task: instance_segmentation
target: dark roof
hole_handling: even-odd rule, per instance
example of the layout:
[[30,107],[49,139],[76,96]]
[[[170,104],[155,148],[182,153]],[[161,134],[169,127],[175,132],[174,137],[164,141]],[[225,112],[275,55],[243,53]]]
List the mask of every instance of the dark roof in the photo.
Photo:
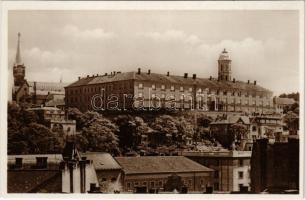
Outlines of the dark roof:
[[126,72],[124,73],[118,73],[114,75],[93,76],[89,77],[83,78],[67,86],[68,87],[73,87],[87,85],[111,82],[129,80],[147,81],[163,83],[179,84],[192,85],[196,84],[204,87],[211,88],[220,88],[230,90],[241,90],[261,92],[272,92],[258,85],[254,85],[253,83],[248,83],[240,81],[234,81],[236,82],[228,81],[219,81],[215,79],[202,78],[198,78],[194,79],[191,77],[185,78],[182,76],[171,75],[152,73],[149,74],[145,72],[139,74],[136,72]]
[[36,190],[38,188],[43,189],[47,192],[61,192],[61,179],[60,179],[54,183],[51,184],[57,186],[52,188],[60,188],[55,191],[51,191],[50,187],[47,186],[49,181],[59,176],[61,176],[61,171],[57,170],[17,170],[11,171],[9,170],[7,174],[8,175],[7,180],[7,192],[10,193],[23,193],[32,192]]
[[209,123],[212,125],[219,124],[234,124],[240,122],[238,121],[242,121],[245,124],[249,125],[250,124],[250,120],[249,117],[245,116],[227,116],[227,118],[226,119],[222,119],[214,122]]
[[154,173],[167,173],[190,172],[208,172],[213,170],[202,165],[183,156],[144,156],[142,157],[117,157],[115,158],[122,167],[125,174],[133,174]]

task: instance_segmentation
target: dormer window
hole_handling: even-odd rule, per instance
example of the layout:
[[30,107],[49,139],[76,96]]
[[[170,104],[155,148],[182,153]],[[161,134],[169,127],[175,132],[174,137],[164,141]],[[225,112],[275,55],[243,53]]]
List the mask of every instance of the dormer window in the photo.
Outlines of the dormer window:
[[41,169],[47,168],[47,159],[49,158],[45,157],[36,157],[36,168]]
[[15,158],[15,168],[22,168],[23,164],[23,158]]
[[141,83],[139,83],[139,87],[138,85],[139,89],[143,89],[143,84]]

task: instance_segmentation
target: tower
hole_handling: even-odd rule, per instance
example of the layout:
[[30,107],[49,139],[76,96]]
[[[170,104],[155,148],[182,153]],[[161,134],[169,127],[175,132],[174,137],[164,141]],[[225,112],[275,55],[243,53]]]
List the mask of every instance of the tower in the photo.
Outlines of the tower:
[[218,80],[223,81],[231,81],[231,60],[225,48],[220,55],[218,61]]
[[18,35],[17,49],[15,61],[13,68],[14,84],[16,86],[20,86],[24,83],[25,79],[25,67],[23,63],[22,64],[20,49],[20,39],[21,35],[19,32]]

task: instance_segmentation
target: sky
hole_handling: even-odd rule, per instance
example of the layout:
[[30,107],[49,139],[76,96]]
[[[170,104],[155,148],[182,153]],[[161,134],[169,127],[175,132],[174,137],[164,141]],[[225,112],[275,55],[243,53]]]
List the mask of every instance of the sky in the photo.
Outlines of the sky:
[[151,68],[152,72],[166,74],[167,70],[176,75],[191,74],[197,73],[197,77],[217,77],[217,60],[222,50],[226,48],[232,60],[232,77],[244,81],[250,80],[252,83],[255,79],[258,84],[273,91],[275,95],[283,93],[299,91],[299,38],[298,15],[297,11],[248,11],[223,11],[219,10],[175,11],[151,11],[147,10],[131,11],[106,10],[102,11],[9,11],[8,24],[8,55],[10,82],[12,82],[12,68],[16,54],[17,40],[17,33],[21,32],[21,54],[23,62],[26,67],[26,79],[30,81],[36,81],[59,82],[60,78],[65,82],[74,82],[80,76],[109,73],[113,71],[135,71],[140,67],[144,72]]

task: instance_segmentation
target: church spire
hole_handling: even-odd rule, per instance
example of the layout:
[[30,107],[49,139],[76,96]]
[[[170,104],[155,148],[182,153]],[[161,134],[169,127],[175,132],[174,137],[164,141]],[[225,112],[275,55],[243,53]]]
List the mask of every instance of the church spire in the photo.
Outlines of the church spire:
[[20,39],[21,35],[19,31],[18,33],[18,40],[17,49],[15,63],[16,66],[21,65],[22,65],[21,55],[20,50]]

